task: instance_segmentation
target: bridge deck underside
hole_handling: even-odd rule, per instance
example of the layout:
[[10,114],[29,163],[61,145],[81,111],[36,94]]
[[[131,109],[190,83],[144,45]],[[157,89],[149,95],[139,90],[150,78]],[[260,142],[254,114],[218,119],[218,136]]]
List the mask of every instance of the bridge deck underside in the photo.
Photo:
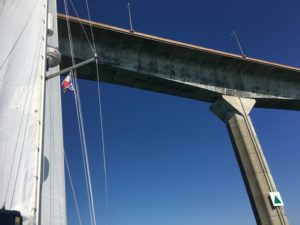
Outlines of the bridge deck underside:
[[[256,107],[291,109],[300,110],[300,69],[249,58],[243,59],[241,56],[195,46],[147,35],[101,24],[93,23],[95,43],[99,58],[101,81],[121,85],[169,94],[209,102],[214,102],[222,95],[229,95],[256,99]],[[82,30],[81,26],[77,19],[71,18],[70,22],[71,26],[75,59],[79,62],[94,57]],[[66,21],[64,17],[60,16],[58,20],[60,50],[62,54],[62,60],[61,67],[64,68],[71,65],[71,60]],[[90,64],[77,70],[79,77],[83,79],[96,80],[96,71],[95,64]],[[88,22],[81,20],[85,29],[89,31]]]

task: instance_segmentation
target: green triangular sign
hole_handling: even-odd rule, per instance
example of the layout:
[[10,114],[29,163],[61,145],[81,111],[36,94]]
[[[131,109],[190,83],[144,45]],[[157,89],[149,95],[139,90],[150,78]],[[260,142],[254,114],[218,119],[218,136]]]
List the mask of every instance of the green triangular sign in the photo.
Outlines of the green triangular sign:
[[274,203],[277,204],[281,204],[282,203],[279,198],[275,195]]
[[279,192],[271,192],[269,193],[272,203],[272,204],[274,207],[283,206],[284,206],[281,196]]

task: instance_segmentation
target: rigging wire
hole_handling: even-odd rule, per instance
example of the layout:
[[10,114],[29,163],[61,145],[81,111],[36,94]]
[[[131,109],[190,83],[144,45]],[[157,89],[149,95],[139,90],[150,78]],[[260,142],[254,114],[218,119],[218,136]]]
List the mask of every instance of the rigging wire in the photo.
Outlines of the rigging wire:
[[75,191],[72,179],[71,173],[70,171],[68,162],[65,151],[64,152],[64,157],[66,164],[67,171],[70,183],[71,188],[72,190],[73,198],[75,203],[77,215],[78,216],[79,224],[82,225],[82,222],[79,210],[79,208],[77,200]]
[[[79,117],[79,114],[78,103],[76,95],[76,90],[74,86],[75,101],[77,117],[77,121],[79,130],[80,137],[81,149],[83,162],[84,168],[84,172],[86,187],[87,194],[88,198],[89,209],[91,224],[93,220],[92,212],[91,199],[89,191],[87,175],[87,168],[86,164],[85,155],[83,147],[84,145],[83,136],[82,131],[81,133],[82,128]],[[73,77],[72,78],[73,80]]]
[[93,46],[95,51],[94,53],[96,57],[97,55],[95,45],[94,34],[93,29],[91,23],[91,18],[90,13],[88,0],[85,0],[87,12],[88,13],[88,17],[90,29],[93,43]]
[[[75,97],[75,101],[76,107],[77,119],[79,131],[81,148],[83,165],[84,165],[84,174],[86,186],[87,195],[88,199],[89,211],[91,223],[93,223],[92,209],[90,195],[88,185],[87,174],[87,170],[85,156],[84,151],[83,136],[81,130],[82,130],[79,118],[78,102],[77,101],[76,94]],[[70,47],[72,62],[73,66],[75,64],[73,48],[73,44],[72,40],[70,24],[68,16],[69,15],[68,4],[66,0],[64,0],[64,4],[65,8],[67,23],[68,35]]]
[[[108,182],[107,170],[106,155],[104,137],[103,121],[102,104],[101,98],[100,79],[99,71],[97,54],[96,49],[93,29],[91,23],[90,9],[89,8],[88,0],[85,0],[87,11],[89,21],[89,25],[92,39],[93,47],[92,46],[85,30],[82,23],[79,21],[80,24],[85,36],[96,59],[95,61],[97,77],[98,105],[99,110],[100,130],[101,134],[102,150],[103,166],[104,172],[105,194],[106,205],[108,216],[108,224],[110,225],[109,205]],[[79,126],[82,131],[81,137],[83,136],[82,142],[83,146],[86,145],[85,141],[85,137],[83,124],[82,117],[81,104],[77,79],[76,69],[73,78],[74,78],[75,88],[76,108],[78,116]],[[70,0],[71,5],[78,19],[79,17],[77,11],[74,5],[72,0]],[[87,153],[85,153],[83,157],[85,158],[87,162],[85,167],[89,168],[88,161],[87,157]],[[73,60],[74,55],[72,47],[71,47],[71,51],[73,66],[75,63]],[[91,202],[92,208],[94,208],[93,199],[91,196]],[[93,214],[93,218],[95,225],[96,223],[95,214]],[[92,197],[93,195],[92,190],[90,186],[90,193]],[[89,183],[91,183],[89,174],[88,175]],[[69,44],[72,46],[72,39]],[[70,29],[68,24],[68,33]],[[69,19],[67,16],[67,24]],[[88,168],[87,173],[90,173]],[[85,152],[86,148],[84,146]],[[66,12],[67,14],[67,9]]]
[[91,22],[91,18],[88,0],[85,0],[86,4],[87,11],[89,23],[91,34],[93,45],[95,51],[94,53],[96,58],[95,62],[97,78],[97,85],[98,99],[98,103],[100,126],[101,137],[102,147],[102,152],[103,164],[104,174],[105,192],[105,196],[107,213],[108,225],[110,225],[110,219],[109,200],[108,185],[107,166],[106,157],[105,144],[104,137],[103,118],[102,108],[101,93],[100,82],[100,78],[97,53],[95,43],[93,28]]
[[103,165],[104,173],[105,191],[106,201],[106,205],[108,216],[108,225],[110,225],[110,217],[109,202],[108,183],[107,169],[106,156],[105,144],[104,137],[103,119],[102,106],[101,93],[100,84],[100,80],[98,64],[98,58],[96,58],[96,65],[97,81],[98,99],[98,106],[100,117],[101,138],[102,144],[102,149]]
[[[81,105],[79,91],[77,80],[77,79],[76,69],[73,77],[75,82],[75,86],[74,88],[76,109],[80,134],[81,143],[81,147],[83,155],[84,169],[85,173],[85,177],[87,188],[89,207],[90,217],[92,225],[96,225],[95,211],[94,207],[93,196],[91,181],[90,176],[89,164],[87,150],[85,136],[83,121],[82,116]],[[72,58],[72,62],[73,66],[75,64],[73,48],[72,36],[70,27],[70,23],[68,15],[68,4],[66,0],[64,0],[65,11],[67,15],[66,19],[67,19],[68,36],[70,45],[70,49]]]
[[[95,43],[93,28],[91,24],[91,18],[88,0],[85,0],[89,23],[93,46],[93,52],[96,57],[95,66],[96,66],[97,80],[98,101],[99,116],[101,137],[102,147],[102,153],[103,163],[104,175],[105,191],[105,195],[106,205],[108,216],[108,224],[110,224],[109,205],[108,183],[107,169],[106,156],[105,146],[104,135],[103,121],[102,104],[101,98],[100,79],[97,54]],[[85,35],[88,40],[90,46],[91,46],[90,42],[83,26],[81,22],[79,21],[83,31],[84,31]],[[78,14],[72,1],[73,0],[70,0],[72,6],[77,17],[78,18],[79,18]]]
[[92,52],[95,53],[96,50],[94,48],[91,43],[89,38],[83,25],[82,22],[81,22],[75,6],[72,0],[69,0],[74,11],[74,13],[75,13],[78,20],[80,24],[85,36],[87,40]]
[[79,91],[79,88],[77,80],[77,75],[75,72],[74,76],[75,80],[74,78],[75,88],[74,86],[75,92],[74,90],[75,96],[75,100],[77,103],[77,107],[78,111],[77,112],[79,119],[81,129],[83,140],[84,159],[85,159],[86,168],[88,183],[89,192],[90,198],[90,202],[92,210],[92,212],[93,224],[96,225],[96,220],[95,216],[94,203],[93,193],[91,180],[90,175],[89,162],[87,150],[85,130],[83,120],[81,103]]

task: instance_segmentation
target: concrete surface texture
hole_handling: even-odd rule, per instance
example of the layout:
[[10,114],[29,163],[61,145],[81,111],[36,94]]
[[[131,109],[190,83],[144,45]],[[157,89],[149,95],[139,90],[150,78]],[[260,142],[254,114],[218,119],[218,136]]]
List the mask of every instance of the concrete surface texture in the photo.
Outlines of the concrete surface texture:
[[[214,102],[223,95],[228,95],[256,99],[255,107],[289,109],[300,110],[300,69],[251,58],[243,58],[242,56],[191,45],[118,28],[92,22],[101,73],[101,81],[184,97],[210,102]],[[74,51],[76,62],[84,61],[94,56],[82,30],[81,23],[85,30],[89,30],[89,23],[85,20],[70,18]],[[58,22],[60,49],[62,56],[61,68],[64,68],[71,65],[70,51],[66,21],[65,17],[59,16]],[[85,79],[96,80],[95,64],[90,64],[78,70],[79,77]]]
[[283,207],[273,207],[270,197],[270,192],[274,192],[277,191],[272,176],[261,147],[253,126],[249,114],[256,100],[229,96],[223,96],[215,102],[211,107],[211,111],[218,117],[225,122],[228,130],[235,153],[251,204],[256,220],[258,225],[288,225],[288,221],[284,211]]

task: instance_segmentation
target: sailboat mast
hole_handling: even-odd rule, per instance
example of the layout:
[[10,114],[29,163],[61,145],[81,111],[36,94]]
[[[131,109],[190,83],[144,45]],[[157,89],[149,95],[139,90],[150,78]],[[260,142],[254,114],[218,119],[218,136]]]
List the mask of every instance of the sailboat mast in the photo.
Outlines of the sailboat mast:
[[43,60],[44,64],[43,71],[41,75],[41,80],[42,84],[41,91],[40,117],[40,121],[39,122],[40,126],[39,133],[39,146],[37,150],[37,176],[36,199],[36,225],[41,225],[41,198],[43,179],[43,168],[44,142],[45,120],[45,94],[46,88],[47,54],[47,48],[48,18],[48,14],[49,4],[48,0],[44,0],[44,18],[43,23],[44,27],[43,42],[43,50],[40,56]]
[[43,101],[41,105],[43,109],[43,118],[41,134],[42,136],[41,143],[41,149],[39,157],[40,162],[39,165],[39,177],[40,175],[38,194],[39,201],[38,202],[37,225],[49,225],[53,224],[60,225],[66,225],[67,223],[66,213],[65,188],[64,165],[64,151],[63,142],[62,119],[61,101],[60,76],[46,80],[46,77],[60,70],[59,66],[60,58],[60,54],[58,48],[57,15],[57,11],[56,0],[48,0],[46,20],[47,24],[46,41],[45,50],[47,61],[45,65],[45,73],[43,79]]

